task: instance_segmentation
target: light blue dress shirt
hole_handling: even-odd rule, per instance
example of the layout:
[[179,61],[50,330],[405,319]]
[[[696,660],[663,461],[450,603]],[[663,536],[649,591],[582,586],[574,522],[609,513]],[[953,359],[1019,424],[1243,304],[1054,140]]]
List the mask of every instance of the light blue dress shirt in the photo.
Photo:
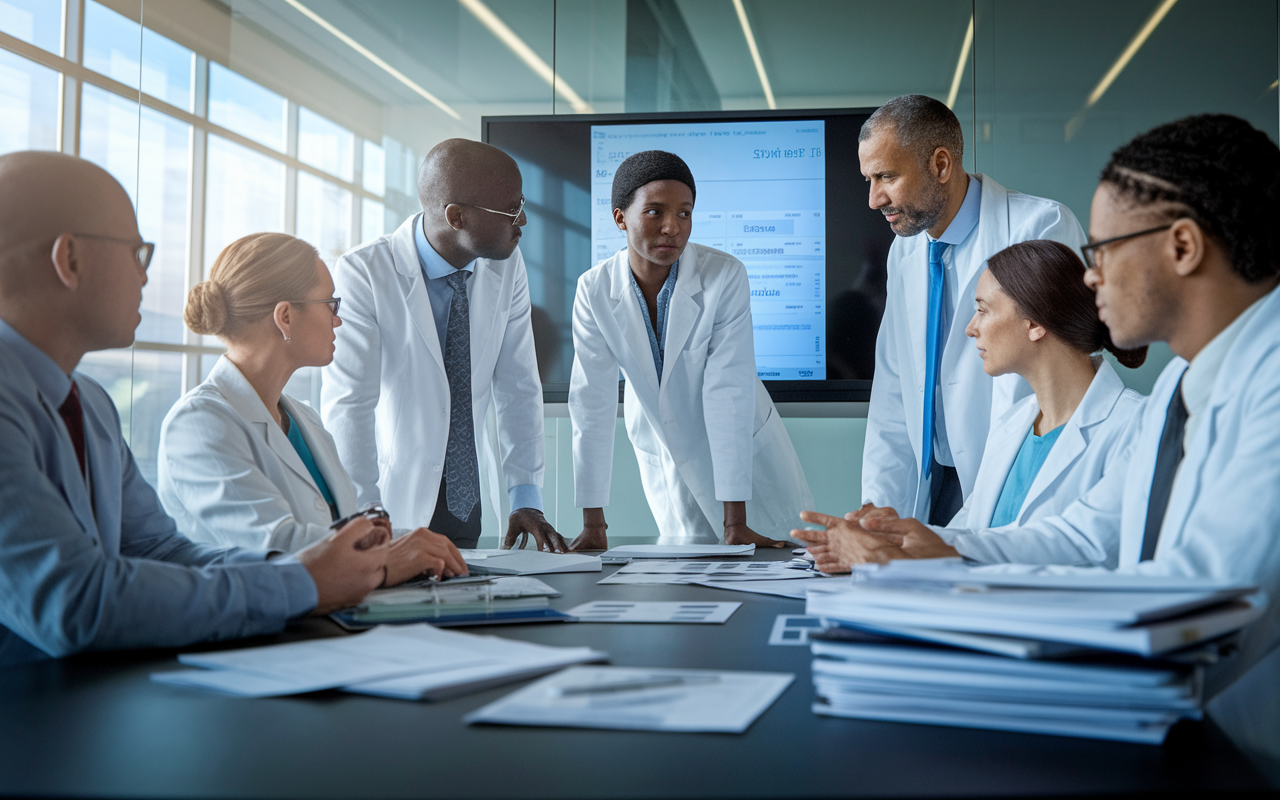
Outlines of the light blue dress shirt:
[[638,300],[645,323],[659,384],[663,376],[666,323],[671,300],[677,280],[678,260],[672,264],[668,277],[660,289],[656,299],[656,330],[649,313],[645,297],[635,278],[634,274],[630,272],[632,286]]
[[1065,426],[1064,424],[1041,436],[1036,436],[1033,427],[1029,432],[1010,469],[1000,496],[993,512],[990,527],[1000,527],[1015,522],[1028,493],[1036,477]]
[[[425,286],[430,301],[439,342],[443,351],[450,306],[455,291],[446,279],[457,270],[435,251],[425,236],[423,217],[421,213],[415,223],[415,241],[420,263],[425,279]],[[534,484],[515,485],[509,489],[510,508],[514,510],[522,508],[531,508],[543,511],[542,488]],[[475,261],[459,268],[474,275]]]
[[[954,247],[962,244],[976,228],[980,219],[981,199],[981,182],[976,176],[970,175],[965,197],[960,208],[942,235],[936,240],[951,245],[943,257],[944,288],[942,296],[941,330],[943,342],[953,323],[960,290],[955,272]],[[954,466],[945,427],[945,420],[940,408],[942,392],[938,391],[935,397],[934,457],[937,462],[945,466]],[[925,233],[927,241],[935,241]],[[938,353],[939,362],[944,354]]]
[[97,383],[80,373],[74,375],[83,408],[86,456],[93,496],[79,468],[73,444],[58,411],[71,390],[71,379],[45,354],[0,319],[0,666],[90,650],[183,646],[199,641],[230,639],[278,632],[289,619],[309,612],[317,603],[316,586],[305,568],[291,557],[267,561],[268,552],[198,545],[181,535],[140,473],[121,432],[119,418],[111,399]]

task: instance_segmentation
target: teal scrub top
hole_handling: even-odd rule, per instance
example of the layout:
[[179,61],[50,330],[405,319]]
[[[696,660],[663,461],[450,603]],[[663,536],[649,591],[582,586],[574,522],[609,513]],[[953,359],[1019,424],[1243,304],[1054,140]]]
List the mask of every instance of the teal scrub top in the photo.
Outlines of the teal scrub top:
[[324,499],[329,504],[332,520],[337,518],[336,504],[327,483],[319,469],[303,436],[299,427],[290,413],[284,411],[289,420],[289,428],[287,436],[315,482]]
[[1027,495],[1037,475],[1058,437],[1065,426],[1060,426],[1042,436],[1035,436],[1033,427],[1028,433],[1006,478],[1005,483],[992,516],[990,527],[1000,527],[1015,522]]

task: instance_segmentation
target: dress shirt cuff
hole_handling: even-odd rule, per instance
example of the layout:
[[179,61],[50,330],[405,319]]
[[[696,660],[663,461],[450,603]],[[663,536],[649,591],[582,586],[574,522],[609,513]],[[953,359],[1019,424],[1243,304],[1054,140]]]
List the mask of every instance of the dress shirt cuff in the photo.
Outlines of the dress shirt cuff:
[[925,525],[936,534],[948,545],[955,547],[957,538],[964,534],[970,532],[966,529],[958,528],[949,528],[937,525]]
[[287,618],[291,619],[303,616],[315,609],[318,604],[318,595],[315,583],[307,569],[292,555],[286,555],[273,559],[271,563],[280,569],[280,575],[286,596]]
[[509,492],[510,508],[513,512],[518,509],[525,508],[531,508],[540,512],[544,511],[542,491],[541,487],[535,484],[523,484],[510,487]]

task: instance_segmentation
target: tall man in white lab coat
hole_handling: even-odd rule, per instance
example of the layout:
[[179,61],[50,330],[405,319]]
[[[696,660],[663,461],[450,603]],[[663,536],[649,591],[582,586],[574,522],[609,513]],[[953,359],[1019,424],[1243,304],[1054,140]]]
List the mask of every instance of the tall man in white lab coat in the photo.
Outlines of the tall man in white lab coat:
[[1086,281],[1096,292],[1100,316],[1121,348],[1165,341],[1176,356],[1162,372],[1138,420],[1127,469],[1104,480],[1061,515],[1016,528],[972,531],[955,538],[951,547],[917,521],[877,509],[856,521],[811,518],[827,526],[830,541],[855,538],[877,560],[955,556],[980,557],[985,544],[996,538],[1009,561],[1051,539],[1067,541],[1104,530],[1118,530],[1118,570],[1143,574],[1205,577],[1263,588],[1271,601],[1263,617],[1244,630],[1238,652],[1205,675],[1210,714],[1244,750],[1280,762],[1280,474],[1280,227],[1280,147],[1244,120],[1226,115],[1203,115],[1160,126],[1117,150],[1104,170],[1092,203]]
[[1034,239],[1052,239],[1078,249],[1086,237],[1072,212],[1058,202],[1007,190],[988,176],[968,173],[962,168],[963,132],[956,117],[942,102],[920,95],[904,95],[889,101],[870,117],[858,135],[861,172],[870,184],[869,206],[880,211],[897,235],[888,257],[887,304],[877,339],[875,370],[863,458],[862,497],[865,503],[896,508],[903,514],[946,525],[973,489],[991,423],[1031,390],[1016,374],[993,379],[984,373],[978,351],[968,342],[964,330],[974,303],[975,286],[989,256],[1014,243]]
[[343,297],[343,326],[338,329],[335,357],[324,373],[321,414],[363,502],[382,502],[394,519],[448,536],[457,546],[474,548],[480,534],[481,506],[477,436],[485,437],[485,421],[491,398],[495,406],[504,474],[512,510],[503,546],[508,546],[521,534],[533,534],[540,550],[565,552],[565,542],[543,517],[541,488],[544,469],[542,398],[531,325],[527,275],[518,244],[525,220],[521,173],[513,159],[495,147],[469,140],[450,139],[430,150],[419,172],[418,191],[423,210],[393,232],[345,253],[333,270],[337,296]]

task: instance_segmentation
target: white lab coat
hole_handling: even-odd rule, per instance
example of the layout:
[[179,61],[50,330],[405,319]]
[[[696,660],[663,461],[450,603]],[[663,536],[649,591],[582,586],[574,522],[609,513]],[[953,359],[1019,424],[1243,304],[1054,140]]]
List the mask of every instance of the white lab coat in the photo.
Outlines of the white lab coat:
[[626,249],[597,265],[579,278],[573,316],[575,355],[569,397],[572,432],[576,507],[603,507],[609,504],[619,368],[626,377],[624,411],[627,430],[636,452],[645,493],[658,524],[662,543],[718,542],[723,532],[723,501],[747,501],[747,525],[763,535],[779,538],[798,524],[799,511],[812,507],[812,496],[786,429],[756,372],[749,285],[743,263],[721,251],[690,243],[680,257],[678,274],[666,321],[663,375],[659,385],[644,315],[633,288]]
[[[1015,374],[992,379],[983,372],[981,359],[964,332],[971,317],[977,280],[991,255],[1014,243],[1034,239],[1058,240],[1078,250],[1086,238],[1072,211],[1058,202],[1006,190],[987,175],[971,175],[981,182],[980,221],[963,243],[948,248],[943,261],[954,269],[961,290],[940,362],[937,387],[948,441],[965,498],[974,490],[990,425],[1031,389]],[[862,501],[895,508],[901,516],[928,519],[931,501],[931,485],[921,478],[924,394],[928,292],[927,237],[924,233],[894,240],[889,253],[887,305],[877,337],[875,371],[864,446]]]
[[[415,214],[392,233],[347,251],[334,266],[335,295],[344,299],[334,361],[323,372],[322,417],[355,484],[360,503],[381,502],[396,523],[414,528],[430,524],[438,497],[449,427],[450,398],[443,354],[414,239]],[[480,469],[490,473],[491,503],[501,509],[496,492],[496,471],[485,423],[491,399],[494,404],[506,487],[543,483],[544,459],[542,392],[534,348],[527,275],[519,248],[505,260],[478,259],[469,284],[473,417]]]
[[[1091,384],[1041,466],[1012,525],[1021,526],[1046,517],[1057,516],[1096,485],[1107,471],[1122,472],[1127,465],[1132,437],[1145,398],[1126,387],[1108,361],[1101,360]],[[973,492],[947,528],[933,527],[948,543],[967,531],[989,529],[991,536],[970,540],[967,555],[978,560],[1055,564],[1073,556],[1074,548],[1065,555],[1046,541],[1037,541],[1039,549],[1024,548],[1012,556],[1001,552],[999,535],[1006,527],[990,529],[990,523],[1010,471],[1041,408],[1035,395],[1020,400],[994,423],[986,445]],[[1097,542],[1097,553],[1116,552],[1116,541]]]
[[[296,551],[328,535],[331,520],[330,508],[290,440],[271,415],[254,388],[232,362],[222,356],[205,381],[182,397],[171,409],[162,424],[159,451],[158,494],[167,512],[190,539],[222,545]],[[314,410],[284,395],[280,400],[298,426],[342,516],[355,512],[357,506],[355,489],[341,464],[334,444]]]
[[[1055,537],[1077,542],[1109,528],[1118,530],[1118,569],[1141,574],[1198,576],[1259,585],[1272,600],[1264,616],[1245,630],[1239,654],[1208,673],[1206,697],[1226,688],[1209,707],[1214,719],[1243,747],[1280,759],[1280,612],[1280,290],[1271,291],[1233,345],[1220,368],[1204,415],[1187,449],[1173,485],[1153,561],[1140,562],[1151,483],[1169,401],[1187,362],[1177,357],[1164,369],[1140,415],[1127,470],[1106,478],[1059,517],[1048,518],[1003,534],[1005,540]],[[963,555],[970,555],[962,535],[954,544]],[[1035,542],[1010,542],[1010,553],[1020,546],[1036,547]]]

